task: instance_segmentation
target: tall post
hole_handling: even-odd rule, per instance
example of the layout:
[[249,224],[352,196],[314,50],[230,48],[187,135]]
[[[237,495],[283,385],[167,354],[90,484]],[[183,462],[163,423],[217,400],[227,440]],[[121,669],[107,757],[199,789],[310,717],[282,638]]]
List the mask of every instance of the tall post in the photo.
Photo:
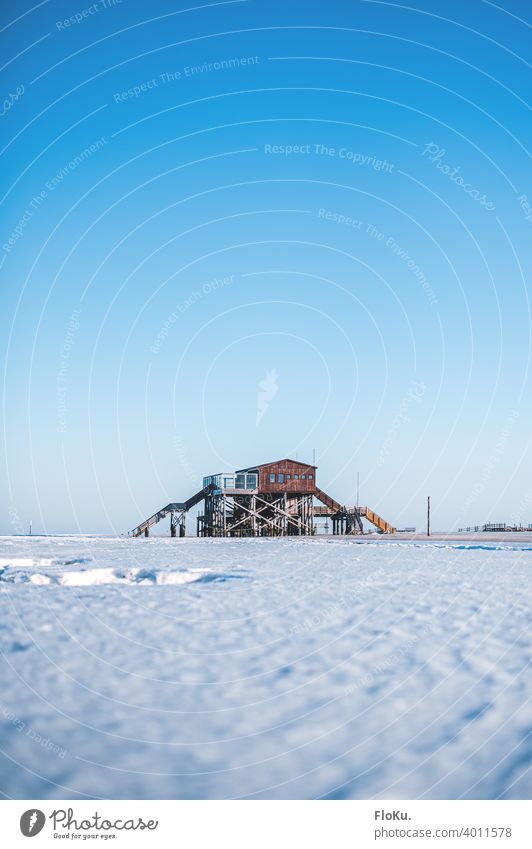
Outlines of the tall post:
[[428,496],[427,501],[427,536],[430,536],[431,532],[430,522],[431,518],[430,514],[431,512],[431,500],[430,496]]

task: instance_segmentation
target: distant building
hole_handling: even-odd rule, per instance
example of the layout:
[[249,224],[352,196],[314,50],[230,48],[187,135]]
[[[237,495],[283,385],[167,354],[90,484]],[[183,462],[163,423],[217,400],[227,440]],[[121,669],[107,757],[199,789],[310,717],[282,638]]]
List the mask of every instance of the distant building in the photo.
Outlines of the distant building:
[[367,507],[342,505],[318,487],[316,481],[317,466],[286,458],[281,460],[252,466],[234,471],[220,472],[203,478],[203,488],[185,502],[172,502],[131,531],[134,536],[149,536],[150,528],[170,513],[172,536],[185,536],[185,516],[192,507],[204,501],[204,511],[197,516],[197,535],[209,537],[218,536],[228,537],[253,536],[310,535],[315,533],[315,516],[331,517],[334,534],[363,534],[362,518],[365,518],[384,534],[394,532],[395,528]]

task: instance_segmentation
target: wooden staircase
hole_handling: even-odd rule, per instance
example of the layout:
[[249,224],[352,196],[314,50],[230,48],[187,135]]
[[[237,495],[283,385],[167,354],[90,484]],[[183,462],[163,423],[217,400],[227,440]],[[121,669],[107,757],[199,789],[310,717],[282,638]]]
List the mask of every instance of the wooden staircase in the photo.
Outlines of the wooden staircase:
[[134,538],[143,535],[148,536],[151,527],[163,519],[169,514],[180,513],[185,513],[202,500],[214,489],[213,485],[209,485],[196,493],[184,502],[170,503],[147,519],[130,532]]
[[385,533],[396,533],[396,528],[389,523],[373,511],[367,506],[357,508],[360,515],[365,518],[379,530]]
[[[351,508],[343,506],[322,490],[316,487],[315,492],[315,496],[326,508],[316,508],[315,515],[324,515],[345,514],[348,518],[351,514],[355,516],[355,523],[358,524],[359,518],[364,517],[380,531],[384,533],[396,533],[396,528],[377,514],[367,506]],[[362,531],[362,526],[360,522],[360,531]]]

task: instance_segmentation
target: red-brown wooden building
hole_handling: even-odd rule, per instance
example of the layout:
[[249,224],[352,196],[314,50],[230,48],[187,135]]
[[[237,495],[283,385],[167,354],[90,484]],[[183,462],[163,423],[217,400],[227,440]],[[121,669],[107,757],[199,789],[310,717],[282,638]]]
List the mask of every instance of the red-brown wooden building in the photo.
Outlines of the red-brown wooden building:
[[258,491],[266,493],[288,492],[295,493],[310,493],[316,490],[316,466],[304,463],[286,458],[278,461],[262,464],[237,471],[236,474],[251,474],[256,473],[258,477]]

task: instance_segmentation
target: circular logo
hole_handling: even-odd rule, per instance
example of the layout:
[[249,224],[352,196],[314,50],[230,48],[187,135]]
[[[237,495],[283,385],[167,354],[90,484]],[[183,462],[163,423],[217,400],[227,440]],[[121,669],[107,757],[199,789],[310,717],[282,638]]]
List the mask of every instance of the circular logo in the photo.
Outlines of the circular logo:
[[41,811],[37,809],[30,809],[23,813],[20,819],[20,828],[23,835],[27,837],[32,837],[38,834],[44,827],[46,820],[45,814]]

